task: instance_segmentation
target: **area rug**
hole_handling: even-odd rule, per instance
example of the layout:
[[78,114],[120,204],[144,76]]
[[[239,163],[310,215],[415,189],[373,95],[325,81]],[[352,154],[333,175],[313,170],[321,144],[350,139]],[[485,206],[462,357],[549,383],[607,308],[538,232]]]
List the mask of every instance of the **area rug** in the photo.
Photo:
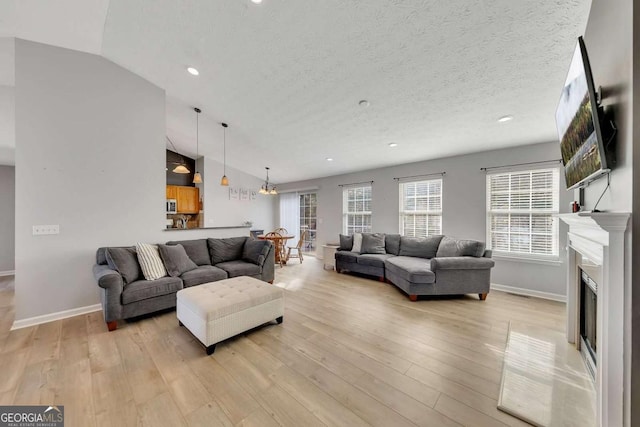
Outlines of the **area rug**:
[[587,427],[596,425],[595,390],[593,382],[587,371],[581,356],[574,346],[568,343],[564,333],[521,323],[510,322],[508,340],[504,360],[501,388],[498,404],[498,409],[538,427],[573,426]]

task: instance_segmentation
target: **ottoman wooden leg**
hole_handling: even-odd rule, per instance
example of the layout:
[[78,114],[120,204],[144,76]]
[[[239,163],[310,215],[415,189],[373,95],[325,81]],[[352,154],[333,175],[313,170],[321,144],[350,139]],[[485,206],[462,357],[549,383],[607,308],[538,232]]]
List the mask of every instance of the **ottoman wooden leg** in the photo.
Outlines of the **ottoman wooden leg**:
[[206,350],[207,355],[210,355],[214,353],[216,346],[216,344],[214,344],[207,347]]
[[117,321],[112,321],[110,322],[106,322],[108,330],[109,331],[113,331],[117,329]]
[[411,301],[417,301],[417,295],[414,295],[413,294],[409,295],[410,302]]
[[485,301],[487,297],[488,293],[479,293],[479,298],[481,301]]
[[283,322],[283,316],[281,316],[277,318],[276,321],[279,325],[280,324]]

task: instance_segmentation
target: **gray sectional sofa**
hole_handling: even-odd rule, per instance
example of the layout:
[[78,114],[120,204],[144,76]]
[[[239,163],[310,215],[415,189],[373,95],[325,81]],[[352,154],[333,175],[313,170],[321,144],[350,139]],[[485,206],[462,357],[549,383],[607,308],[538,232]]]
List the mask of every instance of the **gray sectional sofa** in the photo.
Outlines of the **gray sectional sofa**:
[[92,270],[99,287],[105,321],[110,331],[117,328],[117,320],[126,319],[146,314],[176,306],[176,292],[183,288],[216,281],[237,276],[250,276],[271,283],[274,279],[275,252],[271,242],[244,237],[171,241],[158,247],[168,273],[166,277],[154,280],[145,280],[136,256],[135,247],[126,247],[98,248],[96,256],[96,263]]
[[353,251],[353,236],[340,235],[340,249],[335,253],[336,269],[339,273],[352,272],[378,277],[380,281],[386,281],[393,284],[406,293],[413,302],[420,295],[449,295],[477,293],[482,301],[490,291],[490,272],[494,265],[490,250],[486,250],[483,242],[471,240],[461,240],[446,236],[434,236],[426,238],[417,238],[405,237],[398,234],[362,233],[362,243],[359,250]]

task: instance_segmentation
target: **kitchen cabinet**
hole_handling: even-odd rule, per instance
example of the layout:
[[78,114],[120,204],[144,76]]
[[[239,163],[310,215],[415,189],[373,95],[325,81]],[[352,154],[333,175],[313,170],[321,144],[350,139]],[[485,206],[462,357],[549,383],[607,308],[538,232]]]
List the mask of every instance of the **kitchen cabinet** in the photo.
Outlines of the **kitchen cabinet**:
[[199,212],[199,189],[196,187],[166,185],[166,189],[167,199],[177,199],[177,213],[182,214],[195,214]]
[[177,199],[177,187],[179,186],[171,185],[167,185],[166,188],[166,198],[169,199]]

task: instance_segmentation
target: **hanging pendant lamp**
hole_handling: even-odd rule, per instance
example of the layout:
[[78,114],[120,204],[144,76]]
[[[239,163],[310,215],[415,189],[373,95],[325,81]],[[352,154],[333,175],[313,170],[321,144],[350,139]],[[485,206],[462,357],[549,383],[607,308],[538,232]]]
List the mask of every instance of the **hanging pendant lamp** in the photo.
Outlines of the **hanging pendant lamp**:
[[181,157],[181,161],[179,162],[171,162],[171,163],[179,165],[172,170],[173,173],[183,174],[187,174],[191,172],[190,171],[186,166],[182,157],[171,140],[168,136],[165,136],[168,141],[176,154]]
[[197,169],[197,162],[199,155],[199,114],[201,113],[201,109],[200,109],[196,107],[194,110],[196,113],[196,135],[197,145],[196,166],[196,171],[194,175],[193,182],[194,184],[198,184],[202,183],[202,178],[200,173]]
[[266,178],[265,183],[261,188],[259,191],[260,194],[277,195],[277,190],[275,185],[270,185],[269,182],[269,172],[270,168],[269,167],[265,167],[266,171]]
[[229,185],[229,181],[226,175],[226,128],[229,126],[225,123],[220,123],[223,128],[223,175],[221,179],[220,185],[223,186],[227,186]]

